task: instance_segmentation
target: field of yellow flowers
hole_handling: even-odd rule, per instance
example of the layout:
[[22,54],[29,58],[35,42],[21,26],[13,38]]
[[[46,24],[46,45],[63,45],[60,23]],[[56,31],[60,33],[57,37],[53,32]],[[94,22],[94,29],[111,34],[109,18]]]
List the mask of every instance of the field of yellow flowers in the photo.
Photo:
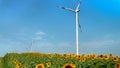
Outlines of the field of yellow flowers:
[[117,56],[113,56],[112,54],[106,55],[108,54],[95,55],[97,54],[89,54],[87,55],[83,54],[79,55],[73,54],[50,54],[34,53],[24,53],[20,54],[16,53],[8,53],[3,57],[2,62],[3,68],[120,68],[120,58]]

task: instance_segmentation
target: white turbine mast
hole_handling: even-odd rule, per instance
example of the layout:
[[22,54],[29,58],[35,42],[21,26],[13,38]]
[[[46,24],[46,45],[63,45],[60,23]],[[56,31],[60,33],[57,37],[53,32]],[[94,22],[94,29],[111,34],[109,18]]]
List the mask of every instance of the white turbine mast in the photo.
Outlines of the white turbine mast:
[[31,44],[31,51],[30,49],[31,53],[33,49],[32,48],[34,44],[34,39],[32,37]]
[[78,14],[80,10],[80,6],[82,2],[82,0],[80,0],[80,1],[75,10],[71,9],[72,8],[68,8],[61,6],[56,6],[65,10],[67,10],[75,13],[76,17],[76,54],[79,55],[79,46],[78,39],[79,41],[78,36],[78,30],[80,26],[80,31],[82,32],[81,26],[79,22],[79,19]]
[[36,41],[40,39],[32,38],[31,41],[30,51],[33,52],[33,46],[34,46]]

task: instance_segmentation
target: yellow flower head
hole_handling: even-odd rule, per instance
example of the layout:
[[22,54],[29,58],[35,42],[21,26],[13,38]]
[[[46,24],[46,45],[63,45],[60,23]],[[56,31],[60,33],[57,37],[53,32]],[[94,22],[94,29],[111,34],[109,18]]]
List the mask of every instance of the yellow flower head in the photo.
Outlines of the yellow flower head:
[[82,57],[82,62],[85,62],[86,61],[86,57]]
[[49,67],[51,66],[51,62],[47,62],[46,64],[48,68]]
[[62,67],[65,68],[75,68],[77,67],[73,64],[66,64]]
[[20,68],[20,66],[16,66],[15,68]]
[[115,68],[120,68],[120,63],[117,63],[115,66]]
[[17,66],[20,67],[21,65],[21,63],[17,63]]
[[92,60],[93,60],[97,58],[97,56],[98,55],[94,54],[91,56]]
[[62,55],[66,58],[70,57],[70,54],[64,54]]
[[16,64],[17,64],[17,60],[13,60],[13,63]]
[[119,57],[117,56],[115,57],[113,57],[113,61],[117,62],[118,60],[119,62]]
[[73,58],[74,58],[78,55],[74,54],[69,55]]
[[111,57],[114,55],[110,54],[108,55]]
[[49,58],[52,59],[54,55],[52,54],[48,55]]
[[26,66],[21,67],[24,68],[26,68]]
[[45,68],[43,64],[40,64],[36,65],[36,67],[34,68]]
[[91,59],[91,55],[88,54],[86,57],[89,59],[90,57]]
[[103,58],[104,60],[108,60],[109,59],[108,55],[104,55]]
[[113,57],[113,55],[111,54],[109,54],[109,58],[112,59]]
[[98,56],[100,57],[98,58],[103,59],[104,55],[102,54]]
[[81,59],[81,56],[79,55],[77,55],[76,59],[79,60]]

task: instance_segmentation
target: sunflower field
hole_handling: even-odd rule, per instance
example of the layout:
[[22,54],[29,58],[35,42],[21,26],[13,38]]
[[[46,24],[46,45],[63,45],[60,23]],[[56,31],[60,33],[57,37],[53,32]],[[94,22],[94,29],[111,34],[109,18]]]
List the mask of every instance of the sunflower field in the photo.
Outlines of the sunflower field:
[[87,54],[89,55],[82,54],[78,55],[74,54],[50,54],[36,53],[32,52],[30,53],[20,53],[22,54],[14,53],[8,53],[3,57],[1,63],[2,61],[2,64],[3,68],[120,68],[120,58],[118,56],[114,56],[111,54],[107,55],[109,54],[103,54],[99,55],[93,54]]

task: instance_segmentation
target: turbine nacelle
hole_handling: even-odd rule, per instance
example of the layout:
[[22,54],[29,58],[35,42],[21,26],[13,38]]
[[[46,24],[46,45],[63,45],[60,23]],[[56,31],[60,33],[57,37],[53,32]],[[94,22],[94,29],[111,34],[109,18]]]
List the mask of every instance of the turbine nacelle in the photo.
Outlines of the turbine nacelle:
[[75,10],[75,12],[79,12],[81,10]]

